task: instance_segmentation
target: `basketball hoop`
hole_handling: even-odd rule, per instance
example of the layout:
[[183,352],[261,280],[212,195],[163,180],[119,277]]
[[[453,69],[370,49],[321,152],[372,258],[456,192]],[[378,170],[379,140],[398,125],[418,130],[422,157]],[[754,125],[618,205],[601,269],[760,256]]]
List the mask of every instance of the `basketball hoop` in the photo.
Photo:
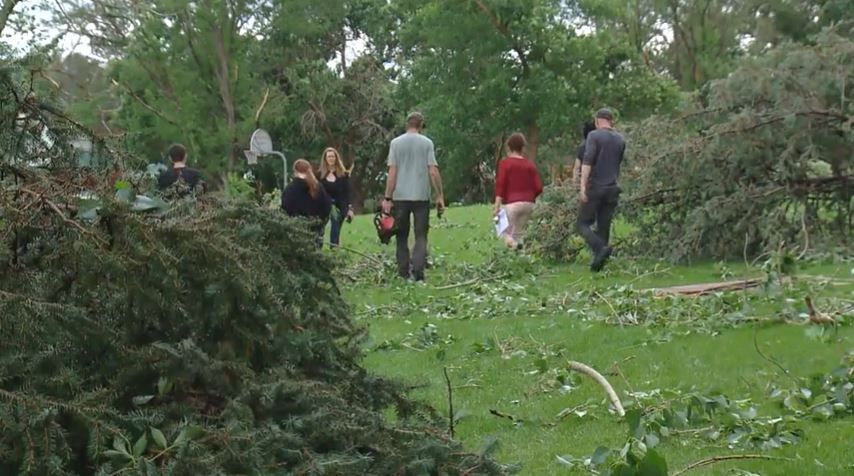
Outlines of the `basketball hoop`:
[[264,129],[256,129],[251,136],[250,141],[250,146],[249,150],[244,150],[244,154],[249,165],[257,165],[259,156],[274,155],[280,157],[283,163],[283,186],[282,191],[287,185],[288,169],[287,160],[284,154],[273,149],[273,142],[271,136]]
[[244,154],[246,158],[249,165],[257,165],[258,161],[258,156],[260,155],[256,152],[251,150],[244,150]]

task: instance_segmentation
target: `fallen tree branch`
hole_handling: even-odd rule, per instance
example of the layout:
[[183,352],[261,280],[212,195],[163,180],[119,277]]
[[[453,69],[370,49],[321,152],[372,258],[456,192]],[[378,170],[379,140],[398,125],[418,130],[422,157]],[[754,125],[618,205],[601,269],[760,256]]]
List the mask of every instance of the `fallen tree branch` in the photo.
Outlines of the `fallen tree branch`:
[[783,366],[779,362],[763,353],[759,346],[758,339],[758,325],[754,327],[754,333],[753,340],[755,349],[760,356],[765,360],[771,363],[781,370],[783,374],[793,380],[796,385],[801,385],[795,377],[791,375],[790,371]]
[[489,413],[497,417],[507,419],[515,423],[518,422],[523,421],[511,415],[503,413],[497,410],[491,409],[490,408]]
[[332,245],[330,241],[330,245],[334,246],[335,248],[339,249],[358,255],[371,261],[376,264],[382,268],[386,266],[383,262],[376,258],[360,251],[354,249],[348,248],[339,244],[337,245]]
[[114,79],[111,79],[112,83],[116,86],[125,89],[128,94],[129,94],[146,109],[162,119],[174,125],[179,125],[178,122],[170,118],[147,103],[141,98],[133,92],[130,88],[126,86],[121,84]]
[[262,113],[265,108],[269,98],[270,88],[269,90],[269,86],[266,90],[261,103],[256,112],[254,117],[256,128],[260,126],[260,118]]
[[582,363],[574,361],[569,361],[569,368],[574,371],[587,375],[596,381],[605,391],[609,399],[616,410],[617,414],[621,417],[625,417],[625,411],[618,396],[607,379],[594,369]]
[[764,455],[752,454],[745,455],[731,455],[710,457],[698,461],[689,465],[683,469],[673,474],[672,476],[679,476],[692,470],[717,463],[736,460],[751,460],[755,459],[770,460],[790,460],[787,458],[783,458]]
[[454,439],[454,421],[455,417],[453,407],[453,403],[452,386],[451,381],[449,377],[447,367],[443,367],[443,371],[447,386],[448,395],[449,413],[449,436]]
[[40,200],[45,204],[66,224],[74,227],[83,234],[92,238],[103,245],[108,245],[105,241],[90,230],[86,228],[78,222],[67,217],[62,211],[57,204],[37,192],[28,189],[22,186],[19,190]]
[[446,290],[469,286],[472,285],[483,282],[488,282],[503,279],[507,276],[505,275],[499,275],[495,276],[483,278],[481,277],[474,278],[470,280],[459,283],[438,287],[435,288],[435,290]]

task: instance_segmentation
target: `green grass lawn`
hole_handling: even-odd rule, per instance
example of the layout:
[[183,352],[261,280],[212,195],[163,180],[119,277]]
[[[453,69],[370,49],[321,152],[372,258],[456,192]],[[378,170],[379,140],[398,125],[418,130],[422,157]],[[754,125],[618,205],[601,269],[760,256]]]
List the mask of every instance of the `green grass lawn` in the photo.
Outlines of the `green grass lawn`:
[[[631,306],[619,298],[624,287],[643,288],[722,280],[722,266],[711,263],[679,268],[661,263],[639,263],[617,256],[604,274],[592,276],[586,264],[551,266],[518,259],[502,249],[494,235],[488,207],[450,208],[443,222],[433,222],[429,247],[435,265],[427,272],[427,284],[409,284],[394,280],[371,284],[342,281],[342,287],[357,319],[371,330],[364,365],[378,374],[399,379],[417,388],[410,393],[447,415],[447,391],[442,369],[447,366],[454,388],[454,406],[459,418],[455,434],[470,450],[477,450],[487,437],[496,437],[500,445],[495,457],[505,463],[520,463],[525,475],[584,474],[585,470],[568,468],[557,457],[587,457],[601,446],[619,449],[627,440],[628,424],[608,410],[602,390],[586,377],[573,379],[567,388],[560,382],[568,359],[584,362],[604,373],[624,399],[628,392],[678,389],[706,394],[722,393],[735,400],[750,399],[761,417],[783,415],[785,410],[768,396],[773,386],[792,387],[794,382],[755,349],[754,338],[764,352],[797,377],[826,374],[838,367],[844,354],[854,348],[854,330],[850,325],[819,335],[815,327],[781,323],[716,327],[717,323],[695,321],[688,300],[679,301],[687,310],[674,322],[663,321],[652,325],[616,325]],[[769,475],[854,474],[854,420],[849,416],[822,421],[805,418],[794,424],[805,432],[799,443],[767,451],[714,441],[675,436],[663,439],[655,449],[667,459],[671,473],[707,456],[762,453],[785,460],[746,460],[715,464],[689,474],[733,474],[733,468]],[[835,285],[806,284],[796,290],[755,299],[749,308],[739,304],[740,294],[706,299],[703,303],[734,301],[743,308],[740,317],[771,319],[784,312],[806,312],[797,292],[811,293],[820,306],[835,306],[854,298],[853,264],[802,265],[798,274],[840,278]],[[393,257],[394,245],[380,246],[368,217],[360,217],[343,231],[343,245],[362,252]],[[449,289],[436,289],[471,279],[473,268],[493,265],[496,259],[520,263],[521,270],[506,280],[482,281]],[[734,278],[761,275],[761,271],[738,262],[726,265]],[[557,421],[556,416],[567,407],[579,411]],[[520,423],[493,415],[490,409],[515,417]],[[643,302],[636,304],[638,312],[651,312]]]

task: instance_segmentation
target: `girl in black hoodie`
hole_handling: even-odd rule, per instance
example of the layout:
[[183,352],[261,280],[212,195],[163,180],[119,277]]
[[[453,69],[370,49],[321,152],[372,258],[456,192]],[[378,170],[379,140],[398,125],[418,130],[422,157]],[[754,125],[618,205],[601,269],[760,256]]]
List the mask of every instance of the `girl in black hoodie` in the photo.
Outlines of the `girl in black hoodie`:
[[316,220],[311,229],[318,235],[318,245],[322,247],[323,239],[323,231],[330,215],[332,205],[332,201],[317,179],[309,162],[303,159],[299,159],[294,163],[293,170],[294,178],[282,193],[282,207],[286,214],[292,217],[304,217]]

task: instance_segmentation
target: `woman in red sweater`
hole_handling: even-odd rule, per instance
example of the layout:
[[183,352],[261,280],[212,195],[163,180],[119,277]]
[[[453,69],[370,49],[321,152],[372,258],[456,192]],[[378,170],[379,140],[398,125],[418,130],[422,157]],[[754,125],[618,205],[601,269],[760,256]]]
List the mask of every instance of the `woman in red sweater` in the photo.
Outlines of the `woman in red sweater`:
[[525,229],[533,212],[536,199],[543,191],[543,186],[537,169],[533,162],[522,156],[527,141],[522,133],[513,133],[506,143],[509,153],[507,157],[499,162],[496,181],[496,194],[494,208],[494,214],[498,214],[503,206],[507,214],[509,226],[502,236],[508,247],[515,248],[521,248]]

